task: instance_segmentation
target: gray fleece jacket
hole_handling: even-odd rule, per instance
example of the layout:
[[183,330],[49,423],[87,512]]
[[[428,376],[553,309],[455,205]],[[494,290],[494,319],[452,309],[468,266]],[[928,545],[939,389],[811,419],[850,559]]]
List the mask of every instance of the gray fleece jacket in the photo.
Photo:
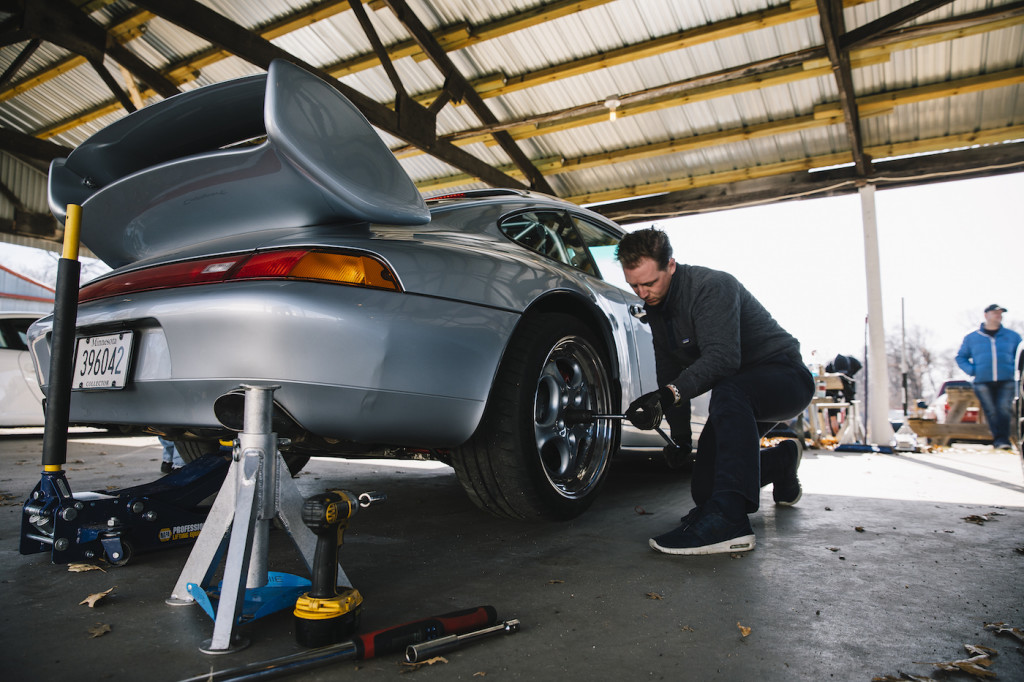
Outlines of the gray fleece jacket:
[[[662,384],[672,383],[680,391],[682,400],[688,400],[712,388],[718,381],[747,367],[759,364],[779,356],[802,364],[798,340],[783,329],[757,299],[731,274],[703,267],[678,264],[667,295],[661,304],[645,306],[652,333],[659,379]],[[677,377],[668,381],[662,377]]]

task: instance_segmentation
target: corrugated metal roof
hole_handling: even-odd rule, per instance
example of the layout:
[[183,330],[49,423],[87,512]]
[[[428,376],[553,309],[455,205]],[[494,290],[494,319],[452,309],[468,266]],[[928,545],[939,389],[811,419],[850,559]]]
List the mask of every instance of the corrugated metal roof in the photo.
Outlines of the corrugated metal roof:
[[[513,123],[545,114],[564,121],[570,108],[594,105],[598,114],[582,124],[544,133],[523,124],[510,133],[559,195],[581,198],[634,195],[710,183],[734,170],[750,175],[786,171],[784,164],[849,154],[850,142],[838,113],[839,91],[826,58],[782,74],[764,75],[752,86],[714,84],[685,89],[655,108],[646,91],[824,45],[824,40],[813,0],[732,0],[603,0],[568,3],[558,0],[407,0],[418,18],[442,41],[464,39],[447,53],[457,70],[473,83],[498,121]],[[985,131],[993,138],[1024,136],[1012,127],[1024,125],[1024,73],[944,93],[942,86],[967,78],[1024,68],[1024,18],[1020,12],[1003,23],[935,39],[852,51],[852,80],[861,111],[861,131],[865,148],[941,146],[935,139]],[[324,11],[321,18],[272,37],[273,43],[299,59],[338,74],[342,82],[382,104],[394,102],[395,89],[381,65],[358,68],[345,63],[371,54],[371,43],[346,3],[310,0],[204,0],[206,6],[254,32],[310,8]],[[90,65],[83,64],[12,95],[0,86],[0,126],[71,146],[125,114]],[[166,72],[213,48],[211,43],[159,17],[149,18],[124,46],[149,65]],[[484,185],[437,158],[402,151],[401,164],[424,189]],[[444,87],[446,75],[428,59],[405,52],[393,60],[404,89],[427,102]],[[235,56],[196,63],[181,91],[262,71]],[[904,24],[913,27],[1019,5],[995,0],[956,0]],[[847,0],[844,15],[847,32],[911,4],[911,0]],[[392,48],[411,39],[411,33],[387,7],[367,3],[366,10],[381,41]],[[481,119],[465,104],[445,105],[436,119],[440,136],[479,128]],[[44,73],[73,55],[45,41],[11,83],[17,87],[25,77]],[[506,153],[493,141],[460,143],[469,153],[518,177]],[[123,0],[93,10],[92,19],[108,28],[137,13],[137,7]],[[494,22],[522,18],[537,9],[556,11],[557,18],[536,17],[503,34]],[[898,97],[895,106],[883,111],[866,111],[863,103],[873,98]],[[600,105],[608,98],[621,98],[618,121],[608,121]],[[0,66],[9,67],[25,43],[0,47]],[[382,132],[382,138],[396,150],[406,147],[397,136]],[[645,146],[684,142],[651,156]],[[119,67],[108,57],[107,65],[116,80],[125,83]],[[602,164],[580,163],[597,154],[609,154]],[[649,102],[641,114],[624,100]]]

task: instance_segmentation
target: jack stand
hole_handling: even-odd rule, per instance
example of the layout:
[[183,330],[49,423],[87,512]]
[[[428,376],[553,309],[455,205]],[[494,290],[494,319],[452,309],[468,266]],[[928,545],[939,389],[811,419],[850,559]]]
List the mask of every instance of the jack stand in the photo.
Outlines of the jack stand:
[[[246,647],[249,641],[233,633],[234,626],[273,611],[265,607],[255,614],[242,613],[247,592],[253,596],[252,603],[273,605],[275,610],[294,605],[295,598],[309,586],[308,580],[281,586],[283,574],[269,575],[267,569],[268,537],[271,520],[277,519],[297,546],[308,569],[312,570],[317,537],[303,522],[301,512],[303,501],[278,450],[276,434],[271,431],[274,386],[244,385],[244,419],[226,479],[167,603],[171,605],[184,605],[199,601],[209,603],[205,595],[227,550],[212,639],[203,642],[200,651],[211,654],[231,653]],[[284,591],[288,595],[267,599],[260,591]],[[348,584],[347,577],[339,566],[338,582]],[[275,581],[279,586],[267,585]]]

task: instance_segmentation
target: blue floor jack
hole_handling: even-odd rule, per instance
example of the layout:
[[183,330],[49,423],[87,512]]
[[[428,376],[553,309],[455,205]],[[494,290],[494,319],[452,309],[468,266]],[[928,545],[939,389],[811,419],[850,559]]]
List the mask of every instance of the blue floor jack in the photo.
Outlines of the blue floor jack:
[[191,544],[200,533],[210,508],[206,501],[220,489],[228,471],[230,460],[221,453],[210,453],[151,483],[112,491],[72,493],[63,471],[45,472],[23,508],[20,553],[24,555],[50,551],[52,563],[59,564],[103,558],[114,566],[124,566],[138,553]]
[[208,509],[202,503],[220,488],[230,464],[225,457],[213,454],[200,458],[173,474],[148,484],[106,493],[92,492],[73,494],[63,468],[67,454],[67,439],[76,338],[76,327],[80,265],[78,259],[81,206],[68,205],[63,253],[58,263],[48,389],[47,393],[41,479],[24,505],[19,551],[24,555],[50,551],[53,564],[103,558],[116,565],[125,565],[135,553],[192,542],[202,528]]

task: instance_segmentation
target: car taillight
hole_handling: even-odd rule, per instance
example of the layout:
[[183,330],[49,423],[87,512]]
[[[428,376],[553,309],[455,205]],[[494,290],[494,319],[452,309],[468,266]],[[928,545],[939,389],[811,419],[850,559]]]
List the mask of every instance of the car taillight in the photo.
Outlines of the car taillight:
[[84,302],[109,297],[163,289],[251,279],[269,280],[278,279],[313,281],[400,291],[396,276],[387,265],[373,257],[363,254],[309,250],[284,250],[222,258],[211,258],[163,265],[113,276],[86,285],[79,291],[79,301]]

